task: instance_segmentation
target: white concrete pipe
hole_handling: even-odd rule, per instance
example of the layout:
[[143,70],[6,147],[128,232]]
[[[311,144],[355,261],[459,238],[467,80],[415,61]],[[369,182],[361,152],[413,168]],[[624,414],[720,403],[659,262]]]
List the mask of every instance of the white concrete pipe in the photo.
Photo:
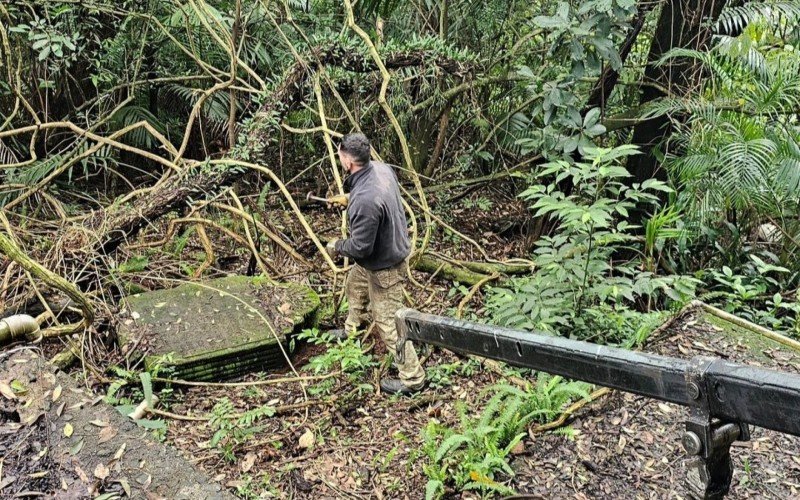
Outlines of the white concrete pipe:
[[0,320],[0,345],[5,345],[39,331],[39,326],[35,319],[28,315],[14,315]]

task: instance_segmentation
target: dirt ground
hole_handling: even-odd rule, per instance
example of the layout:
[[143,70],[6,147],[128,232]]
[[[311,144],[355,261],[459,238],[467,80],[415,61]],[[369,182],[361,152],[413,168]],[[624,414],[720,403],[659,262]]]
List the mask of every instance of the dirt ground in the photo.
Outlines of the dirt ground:
[[[416,451],[421,443],[421,429],[433,418],[453,425],[458,419],[455,402],[462,401],[477,412],[487,397],[482,391],[501,379],[494,371],[477,369],[471,376],[462,375],[460,368],[469,363],[448,352],[434,352],[426,362],[435,387],[413,398],[390,397],[367,392],[358,395],[345,380],[337,379],[332,401],[291,410],[260,422],[264,426],[227,456],[220,448],[208,445],[215,431],[208,422],[170,420],[166,439],[189,462],[202,469],[211,480],[241,498],[423,498],[426,479],[422,470],[424,458]],[[527,438],[511,463],[516,473],[510,484],[517,492],[535,498],[685,498],[683,456],[679,441],[686,409],[615,391],[579,411],[569,423],[577,433],[573,440],[551,432]],[[800,439],[753,427],[751,441],[735,443],[732,450],[735,472],[730,498],[797,498],[800,487]],[[75,468],[53,459],[48,450],[56,446],[47,425],[60,431],[63,424],[41,418],[21,434],[5,412],[0,445],[3,455],[3,495],[58,491],[63,479],[72,484],[81,481]],[[800,354],[763,345],[752,350],[703,317],[691,316],[676,322],[646,350],[685,358],[698,354],[723,356],[727,359],[798,372]],[[298,384],[281,384],[251,388],[188,388],[165,400],[167,410],[182,415],[207,415],[219,399],[228,396],[240,412],[261,404],[290,405],[321,398],[303,395]],[[323,350],[317,346],[302,351],[298,364]],[[63,398],[81,400],[91,397],[65,390]],[[77,429],[99,430],[90,425],[74,423]],[[377,385],[377,372],[370,383]],[[309,430],[314,441],[307,443]]]
[[[253,387],[201,387],[177,388],[170,394],[162,394],[161,409],[191,418],[208,415],[219,400],[228,398],[238,413],[266,404],[285,408],[278,415],[259,421],[251,437],[227,450],[210,444],[216,429],[207,421],[167,419],[166,442],[175,447],[185,460],[201,469],[214,484],[241,498],[423,498],[426,481],[423,471],[424,459],[419,452],[422,430],[432,418],[451,425],[459,420],[456,403],[464,403],[477,414],[490,396],[484,390],[505,379],[497,373],[446,351],[427,353],[426,369],[433,384],[423,394],[410,398],[376,395],[379,373],[371,374],[372,391],[359,391],[342,377],[336,377],[329,395],[319,396],[305,393],[297,382]],[[507,484],[526,498],[685,498],[683,455],[680,440],[686,409],[615,391],[582,408],[569,422],[576,434],[573,439],[552,432],[527,437],[516,451],[511,465],[517,474]],[[800,439],[754,428],[751,441],[733,444],[734,479],[730,498],[800,498]],[[9,431],[15,424],[0,410],[0,452],[3,456],[0,495],[52,491],[60,486],[62,477],[76,481],[75,469],[65,469],[49,459],[46,421],[41,419],[24,434]],[[723,334],[722,328],[705,318],[691,316],[676,322],[645,350],[676,356],[710,355],[797,372],[799,355],[761,345],[755,351]],[[477,238],[494,255],[522,254],[502,233],[521,230],[519,226],[493,227],[485,217],[473,217],[474,209],[460,212],[457,226]],[[453,314],[452,285],[429,280],[429,276],[415,273],[416,280],[426,286],[425,292],[414,291],[415,306],[434,313]],[[322,346],[304,346],[293,360],[300,375],[310,375],[303,367],[310,357],[325,352]],[[439,249],[457,258],[479,258],[464,243]],[[243,380],[251,381],[294,376],[290,372],[250,375]],[[525,216],[517,205],[495,208],[513,215]],[[382,355],[379,344],[373,354]]]
[[[615,391],[611,395],[587,408],[571,425],[580,433],[573,442],[553,435],[540,436],[530,447],[531,453],[519,458],[514,465],[517,472],[515,483],[518,490],[554,498],[601,498],[611,496],[619,498],[685,498],[683,452],[680,442],[686,408]],[[735,442],[732,448],[734,475],[729,498],[798,498],[800,487],[800,438],[751,427],[751,441]],[[718,325],[708,317],[694,313],[678,321],[645,350],[670,356],[688,358],[696,355],[719,356],[734,362],[757,365],[794,373],[800,371],[800,353],[785,349],[775,349],[775,344],[767,343],[760,346],[753,340],[732,339],[728,324]],[[734,336],[743,332],[734,331]]]
[[[269,421],[267,428],[238,452],[238,463],[226,462],[215,450],[196,448],[211,437],[208,428],[185,422],[171,424],[168,438],[215,478],[245,497],[270,490],[274,496],[297,498],[423,498],[426,480],[422,471],[422,458],[414,451],[421,443],[420,431],[432,417],[453,425],[457,420],[456,401],[463,401],[477,411],[486,397],[481,391],[498,381],[498,375],[487,369],[466,378],[453,369],[440,386],[412,399],[370,395],[289,414]],[[615,391],[581,410],[570,423],[577,433],[573,440],[550,432],[529,438],[511,464],[517,473],[510,484],[518,493],[549,498],[685,498],[683,455],[680,440],[686,409]],[[800,438],[754,428],[750,442],[736,442],[732,450],[735,472],[730,498],[796,498],[800,489]],[[798,355],[782,350],[768,350],[759,355],[721,333],[722,329],[703,318],[691,316],[675,323],[647,351],[687,358],[699,354],[724,356],[731,360],[798,372]],[[209,411],[215,399],[232,393],[226,390],[193,389],[183,394],[184,402],[176,405],[175,410]],[[285,403],[303,401],[298,389],[280,388],[237,398],[244,408],[248,397]],[[426,362],[430,373],[441,373],[440,366],[466,363],[449,353],[436,353]],[[315,444],[309,450],[300,446],[300,437],[309,429],[315,435]],[[336,392],[346,392],[349,388],[343,383]]]
[[102,494],[106,500],[123,497],[157,499],[233,498],[218,484],[212,482],[180,456],[177,451],[153,439],[144,429],[103,402],[102,398],[83,388],[68,374],[55,371],[35,349],[25,348],[4,352],[0,357],[0,381],[3,385],[0,412],[0,437],[1,469],[0,494],[1,498],[30,498],[43,496],[64,499],[99,498]]

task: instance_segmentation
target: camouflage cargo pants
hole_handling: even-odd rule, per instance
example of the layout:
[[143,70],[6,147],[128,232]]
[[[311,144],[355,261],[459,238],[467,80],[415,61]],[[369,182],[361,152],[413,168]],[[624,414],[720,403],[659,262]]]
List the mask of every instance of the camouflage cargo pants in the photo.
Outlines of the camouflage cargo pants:
[[344,325],[348,333],[368,324],[370,305],[373,319],[388,352],[393,356],[399,372],[399,379],[407,385],[414,386],[422,383],[425,375],[413,346],[409,341],[405,343],[404,363],[399,363],[396,350],[398,336],[395,323],[395,312],[403,307],[403,289],[406,276],[407,262],[403,262],[386,270],[370,271],[358,265],[354,265],[347,275],[346,292],[349,305],[349,313]]

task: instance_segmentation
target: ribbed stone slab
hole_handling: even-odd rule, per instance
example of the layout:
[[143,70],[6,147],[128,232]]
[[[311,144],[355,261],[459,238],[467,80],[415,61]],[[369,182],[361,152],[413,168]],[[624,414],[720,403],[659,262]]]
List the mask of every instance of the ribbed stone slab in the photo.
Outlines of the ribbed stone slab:
[[120,344],[126,353],[141,353],[145,355],[145,366],[149,371],[158,364],[175,368],[174,377],[191,380],[219,380],[235,377],[248,372],[263,371],[283,366],[289,353],[289,336],[303,328],[313,326],[320,299],[310,288],[295,283],[274,283],[262,278],[231,276],[199,283],[187,283],[174,288],[144,293],[127,297],[122,303],[123,315],[119,332]]

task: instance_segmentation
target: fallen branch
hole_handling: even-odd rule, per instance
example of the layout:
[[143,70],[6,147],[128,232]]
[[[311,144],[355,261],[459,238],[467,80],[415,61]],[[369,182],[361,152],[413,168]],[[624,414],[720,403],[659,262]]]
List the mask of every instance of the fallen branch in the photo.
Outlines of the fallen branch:
[[[336,401],[337,397],[335,396],[325,400],[309,400],[304,402],[278,406],[274,407],[276,415],[313,406],[324,406],[332,403]],[[174,413],[145,406],[144,412],[163,417],[177,420],[190,421],[209,421],[213,417],[207,416],[201,416],[183,415]],[[230,417],[234,419],[241,418],[244,414],[237,414]]]
[[211,382],[189,381],[177,379],[172,379],[157,377],[152,377],[152,381],[169,384],[199,387],[246,387],[266,385],[272,385],[295,382],[321,381],[338,375],[340,372],[336,371],[325,375],[314,376],[286,377],[272,379],[247,382]]
[[456,314],[456,318],[460,319],[462,318],[464,309],[466,306],[483,285],[487,283],[500,277],[499,273],[496,272],[491,275],[484,278],[475,284],[463,298],[459,303],[457,309]]
[[10,237],[0,233],[0,254],[4,254],[12,261],[17,263],[22,268],[52,287],[63,292],[79,306],[83,314],[83,322],[74,324],[57,327],[57,334],[62,335],[76,332],[91,326],[94,320],[93,306],[74,284],[49,270],[24,253]]
[[588,404],[611,392],[611,389],[603,387],[590,394],[588,398],[582,399],[571,405],[561,414],[559,418],[551,422],[538,425],[529,429],[529,435],[532,439],[536,434],[555,429],[561,427],[571,415]]
[[479,283],[484,284],[486,280],[496,274],[498,275],[496,279],[502,279],[504,275],[517,275],[531,272],[531,265],[527,264],[474,262],[449,259],[437,255],[423,254],[412,261],[412,267],[416,270],[427,273],[434,273],[450,281],[456,281],[462,284],[473,286]]
[[412,260],[412,267],[416,270],[428,273],[435,273],[439,276],[450,281],[454,281],[463,284],[473,286],[488,277],[487,275],[475,272],[444,261],[436,258],[428,254],[421,254],[416,260]]
[[690,306],[702,309],[703,311],[740,327],[751,331],[794,349],[800,351],[800,342],[758,325],[700,301],[696,300],[690,303]]
[[[281,119],[301,104],[307,92],[307,83],[319,66],[298,62],[289,70],[279,86],[271,93],[258,113],[254,115],[247,126],[248,132],[241,148],[232,152],[231,160],[217,160],[215,165],[184,160],[180,173],[160,182],[130,204],[115,204],[107,208],[94,211],[82,224],[66,228],[57,238],[65,252],[74,261],[83,263],[93,260],[97,255],[111,252],[153,221],[172,211],[181,209],[187,200],[201,198],[228,185],[241,175],[238,159],[251,158],[257,159],[269,157],[267,150],[275,141],[276,131]],[[368,72],[380,70],[386,82],[387,70],[420,65],[434,65],[447,72],[465,74],[468,68],[461,62],[436,56],[426,51],[390,54],[382,62],[371,49],[371,58],[334,46],[327,49],[315,49],[313,53],[323,65],[340,67],[353,72]],[[149,158],[155,161],[173,163],[161,158]],[[16,135],[14,130],[4,135]],[[136,149],[135,154],[143,154]]]
[[477,273],[486,274],[491,274],[498,273],[506,275],[516,275],[531,273],[533,268],[533,263],[528,261],[516,262],[486,262],[468,261],[453,259],[438,253],[432,252],[428,254],[433,257],[457,266],[463,267]]

